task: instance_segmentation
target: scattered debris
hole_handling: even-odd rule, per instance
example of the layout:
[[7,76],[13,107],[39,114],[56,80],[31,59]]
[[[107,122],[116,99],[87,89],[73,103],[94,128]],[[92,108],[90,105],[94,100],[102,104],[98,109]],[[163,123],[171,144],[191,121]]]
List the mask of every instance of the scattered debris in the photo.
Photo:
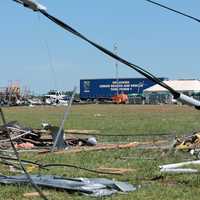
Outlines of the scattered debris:
[[103,117],[103,115],[99,113],[95,114],[94,113],[94,117]]
[[11,138],[14,143],[19,145],[20,144],[28,142],[33,144],[35,143],[30,141],[36,141],[41,142],[40,139],[41,136],[40,133],[36,132],[34,132],[34,130],[30,128],[26,128],[20,125],[15,121],[6,124],[0,127],[0,149],[3,149],[8,148],[11,146],[10,141],[9,137],[8,139],[7,131],[9,130]]
[[[116,149],[121,149],[134,148],[138,146],[138,142],[131,142],[133,143],[121,144],[97,144],[97,145],[93,147],[94,146],[88,147],[75,147],[71,149],[68,149],[68,151],[59,151],[55,152],[56,154],[69,153],[78,153],[82,152],[97,151],[109,150]],[[48,153],[48,151],[41,151],[43,152],[39,152],[42,153]]]
[[34,148],[34,144],[33,144],[29,142],[25,142],[27,143],[16,144],[15,147],[18,148],[29,149]]
[[97,134],[101,132],[98,130],[87,130],[73,129],[67,129],[66,128],[65,133],[67,133],[74,134],[72,133],[79,134],[87,134],[87,135],[91,134],[95,134],[96,133]]
[[162,165],[158,167],[163,168],[172,169],[182,167],[184,166],[194,164],[192,165],[196,164],[194,165],[199,164],[200,164],[200,160],[195,160],[197,161],[191,161],[178,163],[172,164]]
[[195,132],[191,135],[187,136],[178,138],[178,137],[175,139],[174,148],[177,150],[189,152],[192,154],[190,155],[195,155],[197,159],[200,159],[200,132]]
[[9,171],[13,173],[23,173],[23,171],[19,170],[15,169],[17,168],[12,165],[9,165]]
[[[7,135],[7,130],[11,131],[10,132],[11,138],[14,143],[16,148],[21,149],[50,148],[55,142],[58,133],[59,127],[46,123],[43,123],[42,125],[44,129],[35,129],[24,127],[17,122],[16,120],[5,125],[0,127],[0,150],[7,150],[11,147],[10,140]],[[69,147],[80,146],[93,146],[97,145],[97,141],[95,137],[90,137],[84,138],[86,137],[78,138],[70,138],[64,139],[65,134],[63,129],[62,129],[57,141],[56,148],[59,150],[65,149]]]
[[191,135],[183,137],[178,138],[177,136],[174,146],[177,150],[185,150],[190,151],[192,149],[200,148],[200,132],[196,132]]
[[[41,195],[37,192],[32,192],[30,193],[24,193],[23,196],[27,198],[38,197]],[[47,196],[49,195],[49,192],[44,192],[44,195]]]
[[163,165],[159,166],[160,170],[160,172],[167,173],[199,173],[200,171],[196,169],[186,168],[180,168],[188,165],[197,165],[197,164],[199,165],[200,164],[200,160],[196,160],[198,161],[191,161],[178,163],[172,164]]
[[122,174],[120,175],[124,174],[135,171],[133,169],[121,168],[110,168],[104,167],[100,167],[96,170],[101,170],[102,171],[111,173],[116,174]]
[[160,172],[165,173],[199,173],[199,170],[195,169],[187,168],[176,168],[178,169],[174,168],[175,169],[162,168],[160,171]]
[[68,138],[66,139],[67,143],[71,146],[95,146],[97,145],[97,141],[95,137],[90,137],[88,138]]
[[[126,182],[113,181],[108,179],[100,178],[90,178],[92,179],[84,178],[66,178],[57,176],[39,175],[31,175],[32,180],[39,186],[43,187],[59,189],[64,189],[68,191],[75,192],[79,192],[85,195],[96,197],[110,196],[111,195],[118,192],[129,192],[134,191],[138,188]],[[29,183],[29,180],[25,177],[27,176],[21,175],[23,176],[0,176],[0,183],[5,184],[25,184]]]
[[[159,149],[163,146],[162,145],[166,143],[166,140],[151,141],[145,142],[139,142],[121,143],[116,143],[100,144],[92,145],[87,141],[94,142],[95,142],[96,139],[94,138],[82,139],[78,138],[80,139],[66,139],[67,142],[68,140],[68,144],[72,144],[70,145],[74,147],[72,148],[68,148],[67,151],[65,150],[56,151],[55,153],[57,154],[68,153],[76,153],[94,151],[100,151],[117,149],[121,149],[136,148],[137,146],[137,149],[152,149],[152,147]],[[38,153],[44,154],[45,153],[49,153],[49,150],[48,150],[44,149],[46,150],[42,150]],[[85,145],[82,145],[83,144]],[[169,150],[169,147],[168,148]]]
[[[68,146],[68,145],[64,140],[64,130],[62,129],[60,130],[60,134],[58,135],[59,130],[60,128],[56,126],[53,126],[49,124],[43,127],[45,128],[43,129],[47,130],[52,134],[53,144],[55,144],[55,146],[58,150],[67,148]],[[56,141],[56,145],[55,143]]]
[[148,157],[138,157],[140,156],[136,157],[132,156],[129,156],[125,157],[120,157],[120,159],[125,160],[131,159],[136,160],[152,160],[150,161],[154,160],[158,160],[158,158]]

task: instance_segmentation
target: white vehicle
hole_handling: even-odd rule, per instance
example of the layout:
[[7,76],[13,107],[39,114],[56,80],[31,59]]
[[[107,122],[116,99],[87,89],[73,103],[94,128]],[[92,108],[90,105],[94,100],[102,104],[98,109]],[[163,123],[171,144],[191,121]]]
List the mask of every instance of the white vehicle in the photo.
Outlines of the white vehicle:
[[61,92],[59,91],[53,90],[49,92],[48,93],[48,94],[44,96],[45,100],[45,103],[49,105],[54,104],[68,104],[69,98],[69,97],[65,95]]
[[42,105],[42,101],[38,98],[34,98],[32,99],[28,99],[28,101],[30,104],[31,105]]

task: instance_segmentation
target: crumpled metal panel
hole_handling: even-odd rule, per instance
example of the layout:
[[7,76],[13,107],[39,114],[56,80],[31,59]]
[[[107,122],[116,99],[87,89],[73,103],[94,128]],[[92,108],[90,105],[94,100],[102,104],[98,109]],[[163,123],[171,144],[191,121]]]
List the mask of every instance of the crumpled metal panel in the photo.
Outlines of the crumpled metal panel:
[[[125,182],[113,181],[108,179],[100,178],[90,178],[92,179],[84,178],[74,178],[70,179],[57,176],[45,175],[32,175],[31,177],[34,182],[39,186],[51,188],[62,189],[73,191],[80,192],[84,194],[97,197],[108,196],[118,192],[118,191],[123,192],[128,192],[135,191],[136,187],[130,184]],[[29,180],[25,177],[27,176],[21,175],[23,176],[0,176],[0,183],[5,184],[25,184],[29,183]]]

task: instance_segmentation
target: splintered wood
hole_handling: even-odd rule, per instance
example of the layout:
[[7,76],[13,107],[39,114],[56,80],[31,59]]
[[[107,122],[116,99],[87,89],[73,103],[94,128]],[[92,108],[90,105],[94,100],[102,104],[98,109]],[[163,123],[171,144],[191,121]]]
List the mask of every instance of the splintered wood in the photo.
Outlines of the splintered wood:
[[138,143],[136,142],[132,142],[134,143],[122,144],[99,144],[93,147],[74,147],[73,149],[69,149],[64,151],[59,151],[55,152],[55,154],[68,153],[78,153],[82,152],[97,151],[109,150],[116,149],[124,149],[137,147]]
[[98,130],[87,130],[73,129],[67,129],[63,132],[68,133],[73,133],[82,134],[80,133],[87,134],[95,134],[96,132],[96,134],[101,132]]
[[120,168],[112,168],[104,167],[100,167],[96,169],[104,172],[106,172],[116,174],[122,175],[127,173],[135,171],[134,169]]
[[[29,193],[24,193],[23,196],[27,198],[40,197],[40,194],[37,192],[31,192]],[[48,192],[44,192],[44,195],[47,196],[50,194]]]
[[[59,151],[55,151],[54,153],[56,154],[71,153],[79,153],[83,152],[98,151],[103,151],[117,149],[126,149],[139,147],[144,146],[148,147],[152,147],[152,145],[157,146],[155,147],[159,148],[159,146],[164,144],[168,141],[164,140],[158,140],[160,141],[156,141],[140,142],[134,142],[123,144],[98,144],[95,146],[76,146],[72,148],[67,149]],[[48,150],[44,150],[39,152],[41,154],[50,153],[50,151]]]

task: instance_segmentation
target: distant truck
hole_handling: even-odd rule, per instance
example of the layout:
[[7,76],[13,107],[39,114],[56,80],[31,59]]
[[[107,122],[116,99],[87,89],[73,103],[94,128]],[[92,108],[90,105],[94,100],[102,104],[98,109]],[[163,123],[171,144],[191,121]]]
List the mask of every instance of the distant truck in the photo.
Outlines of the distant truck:
[[[122,94],[129,95],[134,93],[135,94],[142,94],[144,89],[148,88],[154,85],[155,83],[145,78],[120,78],[118,79],[112,78],[108,79],[84,79],[80,80],[80,99],[84,101],[94,101],[96,100],[101,101],[108,100],[112,101],[112,97]],[[163,81],[164,80],[169,80],[166,78],[159,78]]]
[[45,105],[46,104],[68,104],[68,102],[70,98],[66,95],[65,95],[61,92],[56,90],[52,90],[50,91],[49,91],[47,95],[44,96]]

